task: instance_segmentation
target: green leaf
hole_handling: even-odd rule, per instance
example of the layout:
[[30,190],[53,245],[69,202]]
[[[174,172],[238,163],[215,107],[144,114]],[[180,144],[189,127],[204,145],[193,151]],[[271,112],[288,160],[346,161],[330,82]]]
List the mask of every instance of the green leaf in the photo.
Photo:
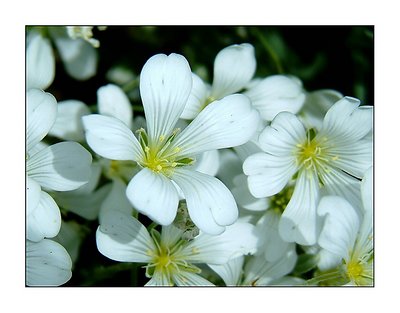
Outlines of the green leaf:
[[303,255],[299,255],[297,262],[297,263],[293,272],[296,276],[306,273],[310,271],[316,267],[318,261],[316,256],[311,254],[301,254]]

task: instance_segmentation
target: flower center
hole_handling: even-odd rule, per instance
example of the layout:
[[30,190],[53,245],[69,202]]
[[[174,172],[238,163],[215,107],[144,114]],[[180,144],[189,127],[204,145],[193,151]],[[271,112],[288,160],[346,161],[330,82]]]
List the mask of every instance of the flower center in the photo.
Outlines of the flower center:
[[362,265],[358,262],[350,261],[348,265],[347,263],[347,275],[351,280],[356,281],[360,278],[363,273],[364,270]]
[[187,257],[182,251],[185,246],[188,242],[185,240],[179,240],[170,246],[164,245],[161,241],[161,236],[159,232],[154,229],[153,228],[150,232],[157,249],[153,251],[148,251],[148,255],[152,256],[152,260],[146,267],[146,277],[152,277],[157,271],[157,274],[161,275],[167,279],[170,285],[174,284],[173,280],[173,276],[178,274],[182,271],[197,273],[201,273],[201,270],[195,266],[186,262]]
[[126,182],[129,182],[136,173],[138,171],[138,167],[136,163],[133,161],[128,161],[112,160],[110,161],[103,161],[101,162],[103,167],[103,172],[108,178],[112,179],[117,177],[122,179]]
[[175,129],[169,137],[161,136],[156,141],[149,141],[146,131],[143,128],[138,130],[140,144],[144,152],[144,158],[139,163],[142,167],[146,167],[157,173],[161,173],[168,177],[172,175],[174,168],[190,165],[194,163],[194,158],[183,158],[178,154],[181,152],[181,148],[172,144],[180,129]]
[[321,147],[318,144],[314,139],[310,142],[306,141],[305,143],[297,145],[298,149],[297,154],[297,159],[298,163],[302,165],[306,168],[310,168],[314,165],[316,165],[321,157],[322,151]]
[[373,249],[367,253],[363,254],[360,258],[354,255],[344,266],[344,270],[347,277],[357,285],[373,285]]
[[307,133],[307,139],[303,143],[297,144],[295,152],[297,165],[302,167],[308,170],[311,169],[315,170],[317,173],[323,171],[329,173],[330,171],[330,167],[328,164],[332,161],[338,160],[339,156],[335,155],[335,156],[330,155],[329,150],[329,145],[326,143],[328,139],[324,136],[323,138],[316,136],[314,130],[310,129]]
[[72,39],[76,39],[81,38],[91,44],[94,48],[98,48],[100,46],[100,42],[96,39],[93,38],[93,30],[92,32],[93,27],[91,26],[66,26],[68,36]]

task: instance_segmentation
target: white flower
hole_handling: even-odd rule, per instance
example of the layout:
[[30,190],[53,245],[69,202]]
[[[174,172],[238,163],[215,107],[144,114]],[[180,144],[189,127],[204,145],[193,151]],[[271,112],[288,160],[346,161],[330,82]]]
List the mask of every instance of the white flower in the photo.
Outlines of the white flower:
[[323,89],[306,93],[306,99],[302,108],[298,115],[304,125],[308,128],[314,128],[320,130],[322,126],[324,117],[327,112],[332,106],[335,103],[344,97],[341,93],[335,90],[327,89]]
[[27,93],[27,123],[26,140],[27,148],[26,163],[27,185],[27,239],[34,241],[38,241],[46,237],[54,237],[59,231],[61,224],[61,217],[57,204],[42,188],[46,190],[63,191],[76,189],[88,182],[90,174],[90,166],[92,157],[89,152],[76,142],[63,142],[52,145],[42,149],[37,149],[40,145],[40,141],[44,138],[54,122],[56,117],[57,105],[56,101],[52,95],[37,89],[30,89]]
[[72,275],[71,271],[72,263],[71,259],[67,251],[57,242],[48,239],[44,239],[38,242],[26,241],[26,284],[29,286],[58,286],[63,284],[69,280]]
[[48,88],[54,80],[55,72],[55,59],[53,50],[49,39],[44,37],[39,31],[33,31],[28,34],[27,39],[26,62],[26,85],[27,89],[33,88],[44,89]]
[[255,249],[257,238],[253,233],[253,225],[246,223],[236,223],[228,228],[223,234],[216,236],[207,235],[203,233],[189,241],[183,238],[183,231],[172,225],[162,227],[161,234],[153,228],[150,232],[137,220],[125,212],[110,211],[104,213],[99,227],[96,233],[97,247],[101,253],[111,259],[122,262],[128,262],[145,263],[147,277],[152,279],[145,285],[161,285],[196,286],[213,285],[208,281],[200,276],[201,270],[193,264],[203,263],[222,264],[227,262],[231,259],[251,252]]
[[[337,271],[331,271],[316,277],[312,280],[321,281],[328,278],[331,280],[345,278],[344,283],[355,285],[373,285],[373,238],[372,185],[372,168],[370,168],[363,179],[361,187],[362,201],[362,205],[363,209],[360,216],[358,210],[343,198],[335,196],[327,196],[322,198],[318,208],[318,214],[325,217],[324,225],[317,243],[323,248],[323,270],[335,268],[336,266]],[[325,265],[330,264],[329,268]]]
[[181,118],[193,120],[208,104],[216,100],[219,100],[226,96],[233,94],[244,88],[254,75],[256,68],[256,62],[254,48],[251,44],[246,43],[242,44],[235,44],[222,49],[217,55],[214,62],[214,77],[212,87],[203,82],[200,77],[193,73],[192,75],[193,83],[193,87],[186,106],[181,114]]
[[351,204],[357,205],[359,197],[359,180],[366,169],[372,165],[372,143],[367,136],[370,132],[372,127],[372,107],[366,106],[359,107],[360,101],[351,97],[346,97],[333,105],[326,115],[321,129],[313,138],[313,130],[306,131],[298,118],[290,112],[282,112],[277,115],[270,125],[266,127],[259,137],[260,147],[267,153],[258,153],[251,156],[245,161],[243,167],[245,173],[248,177],[249,188],[254,197],[264,197],[273,195],[281,191],[296,173],[296,183],[293,195],[282,216],[279,226],[280,234],[285,241],[308,245],[316,243],[318,230],[316,210],[320,195],[321,189],[328,194],[344,196]]
[[99,40],[93,38],[93,34],[92,29],[93,31],[93,26],[66,26],[67,33],[70,38],[72,39],[76,39],[81,38],[92,45],[95,48],[99,48],[100,44]]
[[97,91],[97,105],[99,114],[107,116],[112,116],[122,121],[127,127],[131,129],[133,125],[133,112],[131,104],[127,96],[121,88],[116,85],[112,84],[108,84],[99,88]]
[[303,90],[301,81],[297,77],[282,75],[273,75],[262,79],[258,79],[251,83],[247,90],[243,94],[249,97],[253,105],[259,112],[262,119],[266,121],[271,121],[279,113],[285,111],[295,114],[300,110],[303,105],[306,98],[305,92]]
[[77,100],[65,100],[58,102],[57,108],[57,116],[55,121],[52,127],[49,131],[48,134],[63,140],[70,140],[74,141],[83,142],[85,138],[84,133],[82,122],[81,120],[82,116],[90,114],[90,111],[86,104],[81,101]]
[[74,221],[63,222],[63,220],[60,231],[57,236],[52,239],[62,245],[67,251],[71,259],[72,263],[72,268],[74,267],[74,263],[78,260],[80,249],[83,239],[84,233],[82,225]]
[[[274,261],[269,261],[265,259],[263,255],[250,256],[250,258],[245,262],[245,258],[242,256],[232,259],[228,263],[222,264],[208,264],[210,268],[214,270],[224,281],[227,286],[255,286],[278,285],[282,285],[281,279],[285,277],[294,269],[297,259],[297,255],[295,251],[295,245],[291,243],[291,247],[279,258]],[[286,285],[303,283],[303,281],[294,279],[289,281],[285,281]]]
[[193,170],[191,166],[195,161],[194,157],[202,152],[240,145],[250,139],[257,127],[259,118],[257,112],[252,108],[248,99],[241,95],[231,95],[208,106],[181,133],[174,128],[186,104],[191,88],[191,70],[185,58],[177,54],[165,55],[160,54],[152,57],[145,64],[140,77],[140,90],[146,117],[147,131],[139,129],[139,141],[124,123],[115,118],[101,115],[83,116],[87,142],[96,153],[111,160],[128,160],[135,161],[143,168],[128,184],[127,195],[133,206],[140,212],[162,225],[170,225],[176,216],[179,195],[174,183],[181,189],[186,199],[190,216],[194,223],[202,230],[208,233],[217,234],[223,232],[226,225],[232,224],[237,218],[237,207],[232,195],[226,187],[216,178]]
[[100,209],[102,205],[111,192],[112,188],[112,184],[110,183],[105,184],[97,188],[99,184],[102,169],[99,162],[93,162],[91,168],[91,175],[88,183],[75,190],[60,192],[53,192],[52,195],[60,207],[64,209],[88,220],[94,220],[98,218]]
[[[53,82],[55,71],[55,52],[57,51],[59,55],[67,73],[72,77],[78,80],[87,80],[96,74],[98,57],[97,52],[92,43],[96,43],[96,40],[88,37],[89,33],[82,29],[81,33],[72,31],[69,27],[54,26],[52,27],[35,27],[28,32],[27,59],[27,89],[32,88],[46,89]],[[53,50],[50,39],[53,41],[57,49]]]

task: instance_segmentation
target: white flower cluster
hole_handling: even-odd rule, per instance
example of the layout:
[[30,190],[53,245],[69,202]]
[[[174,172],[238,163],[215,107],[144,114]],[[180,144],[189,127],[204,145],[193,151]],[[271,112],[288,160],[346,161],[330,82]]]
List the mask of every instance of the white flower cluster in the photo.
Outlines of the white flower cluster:
[[[246,43],[231,45],[221,50],[215,58],[212,85],[207,83],[194,73],[185,57],[179,54],[155,54],[144,63],[139,79],[139,89],[144,115],[134,117],[133,108],[124,90],[113,84],[98,87],[97,106],[92,110],[80,100],[57,101],[47,90],[55,76],[53,40],[68,73],[76,79],[85,79],[95,74],[97,60],[90,28],[62,30],[30,31],[27,43],[27,127],[26,131],[27,245],[27,286],[62,285],[71,278],[78,240],[74,234],[74,223],[63,222],[59,207],[99,224],[96,233],[97,250],[113,261],[139,263],[145,270],[145,285],[207,286],[212,285],[240,286],[296,285],[373,285],[372,135],[373,108],[333,90],[306,91],[297,77],[286,75],[255,77],[257,64],[253,45]],[[56,144],[47,145],[41,141],[47,134],[58,139]]]

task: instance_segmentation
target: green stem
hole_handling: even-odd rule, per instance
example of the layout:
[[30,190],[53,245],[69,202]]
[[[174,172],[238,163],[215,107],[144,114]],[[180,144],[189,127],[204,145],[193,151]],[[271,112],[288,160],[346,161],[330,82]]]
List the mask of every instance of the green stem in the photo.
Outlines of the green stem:
[[273,49],[266,38],[261,32],[258,28],[255,28],[253,29],[256,36],[257,36],[261,43],[272,59],[277,69],[277,71],[279,74],[283,74],[284,72],[283,67],[280,61],[278,56]]
[[319,275],[313,278],[306,281],[306,285],[314,285],[320,283],[320,282],[336,278],[341,278],[342,276],[340,271],[338,270],[339,271],[330,272],[325,274]]
[[133,111],[140,112],[144,112],[144,110],[143,106],[138,105],[134,105],[132,106],[133,110]]
[[126,93],[130,91],[139,86],[139,79],[133,79],[133,80],[129,82],[122,86],[123,91]]

